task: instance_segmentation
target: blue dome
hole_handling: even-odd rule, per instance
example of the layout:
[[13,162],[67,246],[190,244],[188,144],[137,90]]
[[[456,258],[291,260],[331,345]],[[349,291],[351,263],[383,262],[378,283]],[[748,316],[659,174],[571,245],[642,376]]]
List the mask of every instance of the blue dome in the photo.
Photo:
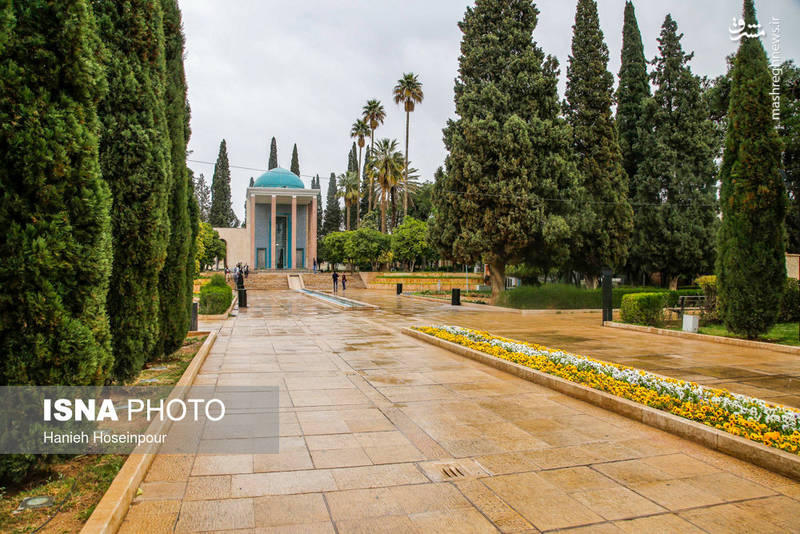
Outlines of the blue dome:
[[298,188],[303,189],[304,185],[301,179],[296,175],[288,170],[278,167],[276,167],[263,174],[255,180],[253,187],[278,188]]

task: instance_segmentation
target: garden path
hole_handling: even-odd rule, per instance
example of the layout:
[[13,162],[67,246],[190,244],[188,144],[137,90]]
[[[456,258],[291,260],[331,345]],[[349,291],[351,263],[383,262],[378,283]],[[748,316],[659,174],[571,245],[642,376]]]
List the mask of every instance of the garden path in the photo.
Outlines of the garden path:
[[754,466],[400,334],[399,327],[411,324],[453,323],[538,341],[605,358],[615,354],[636,361],[655,361],[661,353],[684,355],[683,341],[656,339],[590,326],[600,318],[594,314],[526,316],[461,309],[390,295],[348,291],[348,296],[380,305],[380,310],[347,312],[292,291],[249,293],[249,308],[220,324],[219,337],[195,383],[223,385],[278,385],[281,393],[279,454],[157,456],[124,522],[121,532],[404,532],[531,532],[577,528],[593,532],[784,532],[796,529],[800,510],[800,484]]

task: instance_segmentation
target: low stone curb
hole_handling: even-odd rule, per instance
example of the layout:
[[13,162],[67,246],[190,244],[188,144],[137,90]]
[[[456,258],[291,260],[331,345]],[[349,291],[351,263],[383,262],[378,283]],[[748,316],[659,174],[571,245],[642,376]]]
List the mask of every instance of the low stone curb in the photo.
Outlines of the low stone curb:
[[598,390],[594,389],[506,360],[408,328],[403,328],[401,332],[410,336],[554,390],[673,434],[796,480],[800,480],[800,456],[748,440],[708,426]]
[[[113,534],[119,529],[127,513],[129,507],[139,487],[154,459],[158,444],[145,444],[138,447],[130,454],[84,526],[81,530],[80,534]],[[187,368],[175,386],[190,386],[196,377],[217,337],[217,332],[208,332],[208,336]],[[171,425],[171,421],[168,417],[165,421],[153,421],[147,429],[147,433],[166,433]],[[178,396],[174,389],[168,400]]]
[[212,321],[223,320],[227,319],[229,315],[232,311],[236,305],[238,301],[238,295],[236,295],[236,291],[234,289],[234,295],[231,303],[227,310],[222,314],[198,314],[198,321]]
[[697,333],[693,333],[632,324],[605,321],[603,326],[646,333],[710,342],[763,350],[769,350],[777,352],[800,355],[800,347],[786,345],[718,336]]

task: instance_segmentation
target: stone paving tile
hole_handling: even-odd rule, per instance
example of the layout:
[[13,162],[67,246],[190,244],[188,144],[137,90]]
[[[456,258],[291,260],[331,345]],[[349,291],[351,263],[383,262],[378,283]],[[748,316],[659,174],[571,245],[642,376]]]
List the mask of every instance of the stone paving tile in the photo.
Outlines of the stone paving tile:
[[461,324],[678,376],[686,376],[800,404],[791,381],[800,376],[800,360],[770,353],[601,328],[597,314],[546,314],[535,317],[437,305],[375,292],[353,293],[382,307],[367,314],[347,313],[290,291],[251,292],[249,308],[218,324],[219,336],[197,382],[246,388],[270,384],[280,387],[280,441],[278,454],[157,456],[124,523],[123,532],[200,531],[249,533],[284,532],[534,532],[557,529],[567,532],[645,532],[753,531],[795,531],[800,511],[800,486],[796,482],[524,380],[399,334],[398,327],[414,324]]

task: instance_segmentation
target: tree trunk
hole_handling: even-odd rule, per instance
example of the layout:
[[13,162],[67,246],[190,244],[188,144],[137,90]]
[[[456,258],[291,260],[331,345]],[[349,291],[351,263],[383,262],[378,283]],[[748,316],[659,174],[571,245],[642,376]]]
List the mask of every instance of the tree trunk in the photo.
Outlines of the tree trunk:
[[385,190],[381,189],[381,232],[385,234],[386,232],[386,204],[385,200],[386,194]]
[[490,264],[490,276],[492,288],[492,295],[491,300],[492,304],[498,304],[501,293],[504,291],[505,275],[505,264],[499,261]]
[[391,220],[391,229],[394,230],[397,226],[397,208],[396,189],[392,188],[390,191],[391,205],[391,213],[392,211]]
[[669,289],[672,290],[677,290],[679,277],[677,276],[670,276],[669,279]]
[[[369,189],[368,193],[369,197],[368,196],[369,201],[368,203],[369,207],[369,211],[372,212],[373,210],[373,202],[374,190],[373,177],[373,173],[371,172],[370,176]],[[374,129],[371,129],[371,149],[370,153],[374,158]]]
[[586,284],[588,289],[596,289],[598,285],[598,276],[596,275],[590,275],[586,274],[588,275],[584,275],[585,281],[586,279]]
[[350,205],[346,203],[346,231],[350,231]]
[[410,112],[406,111],[407,116],[406,119],[405,159],[405,165],[404,188],[403,209],[404,217],[408,216],[407,215],[408,201],[408,159],[409,137],[409,128]]

